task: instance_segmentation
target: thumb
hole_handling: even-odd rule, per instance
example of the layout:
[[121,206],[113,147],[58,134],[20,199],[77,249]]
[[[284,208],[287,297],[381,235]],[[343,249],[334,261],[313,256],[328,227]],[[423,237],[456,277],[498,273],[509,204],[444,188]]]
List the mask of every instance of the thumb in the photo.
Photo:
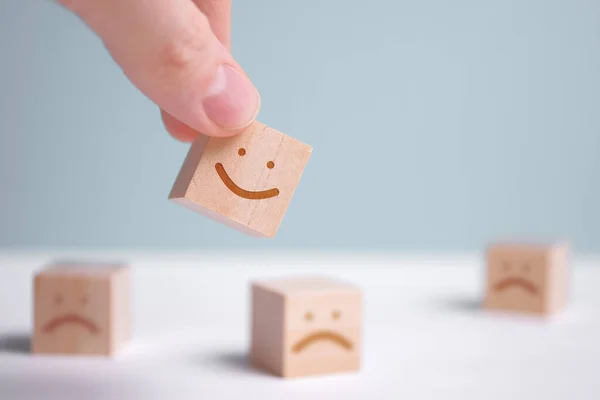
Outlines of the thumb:
[[240,132],[254,121],[260,108],[260,96],[248,77],[213,33],[208,20],[191,0],[60,0],[62,4],[78,15],[100,36],[111,55],[134,85],[154,102],[165,112],[182,123],[197,131],[210,136],[230,136]]

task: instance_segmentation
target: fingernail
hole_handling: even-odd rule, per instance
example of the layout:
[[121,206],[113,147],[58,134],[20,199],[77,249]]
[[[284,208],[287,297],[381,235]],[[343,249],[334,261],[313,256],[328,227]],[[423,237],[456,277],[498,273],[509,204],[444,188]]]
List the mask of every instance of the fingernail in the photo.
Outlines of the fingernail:
[[233,130],[242,129],[248,126],[253,122],[257,115],[260,107],[260,97],[257,90],[247,77],[237,70],[227,65],[221,65],[218,69],[214,79],[203,102],[204,109],[209,119],[220,128],[224,130]]

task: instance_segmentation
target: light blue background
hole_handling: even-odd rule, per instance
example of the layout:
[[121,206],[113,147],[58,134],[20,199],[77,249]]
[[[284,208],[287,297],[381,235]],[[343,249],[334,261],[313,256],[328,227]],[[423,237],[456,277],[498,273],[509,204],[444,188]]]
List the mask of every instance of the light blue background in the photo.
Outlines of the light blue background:
[[455,1],[327,0],[316,2],[273,0],[234,1],[233,53],[261,90],[263,105],[259,120],[314,146],[313,155],[275,240],[252,239],[167,201],[167,195],[189,147],[172,140],[163,130],[157,108],[128,82],[95,36],[77,18],[47,0],[1,0],[0,7],[0,246],[122,247],[162,249],[231,247],[435,251],[476,249],[497,237],[565,237],[583,251],[600,251],[600,4],[597,0],[459,0]]

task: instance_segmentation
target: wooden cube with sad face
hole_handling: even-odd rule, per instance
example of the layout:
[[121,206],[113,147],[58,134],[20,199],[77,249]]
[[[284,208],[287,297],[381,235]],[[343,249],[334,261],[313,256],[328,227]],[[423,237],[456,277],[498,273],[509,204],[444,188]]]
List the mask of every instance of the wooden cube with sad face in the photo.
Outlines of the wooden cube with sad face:
[[551,315],[564,307],[567,302],[569,279],[569,262],[570,254],[569,245],[560,243],[547,245],[521,244],[507,244],[495,244],[488,249],[487,259],[488,263],[486,293],[484,305],[488,309],[544,315]]
[[311,147],[276,130],[256,122],[239,135],[226,138],[211,138],[201,135],[195,140],[190,149],[170,194],[169,199],[201,214],[253,236],[271,238],[275,236],[304,170],[312,151]]
[[250,357],[253,365],[283,378],[356,371],[360,368],[361,360],[362,325],[362,293],[356,286],[324,277],[306,277],[274,280],[252,284],[252,320]]
[[129,339],[130,335],[130,283],[129,270],[126,266],[116,265],[78,264],[55,264],[37,273],[34,279],[34,329],[32,343],[32,352],[37,353],[72,355],[98,355],[109,356],[118,352]]

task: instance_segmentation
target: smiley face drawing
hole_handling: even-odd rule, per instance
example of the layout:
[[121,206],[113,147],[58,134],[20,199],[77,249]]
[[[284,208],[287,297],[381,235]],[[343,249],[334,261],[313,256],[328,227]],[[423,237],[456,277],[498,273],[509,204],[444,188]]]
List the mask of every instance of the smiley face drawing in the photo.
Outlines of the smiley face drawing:
[[[127,270],[121,266],[81,267],[70,265],[62,265],[49,268],[36,274],[34,281],[34,330],[32,342],[32,349],[34,353],[82,355],[109,355],[115,351],[119,341],[126,337],[128,328],[126,324],[127,306],[126,294]],[[116,308],[119,300],[119,309]]]
[[193,143],[169,195],[170,200],[214,220],[256,237],[269,238],[274,237],[281,223],[312,152],[311,147],[261,123],[256,122],[240,134],[232,137],[220,138],[211,138],[201,135]]
[[[221,180],[230,191],[241,198],[252,200],[259,200],[271,198],[279,195],[279,189],[275,188],[269,189],[268,190],[252,191],[245,190],[239,187],[230,177],[227,173],[223,164],[219,162],[215,164],[215,169]],[[268,161],[265,168],[272,169],[276,166],[273,161]],[[246,155],[246,149],[240,148],[238,151],[238,155],[242,157]]]
[[549,246],[522,244],[498,244],[490,247],[488,251],[487,283],[484,304],[485,308],[501,310],[543,314],[555,309],[557,304],[564,301],[564,279],[565,263],[563,259],[564,248],[559,246]]

